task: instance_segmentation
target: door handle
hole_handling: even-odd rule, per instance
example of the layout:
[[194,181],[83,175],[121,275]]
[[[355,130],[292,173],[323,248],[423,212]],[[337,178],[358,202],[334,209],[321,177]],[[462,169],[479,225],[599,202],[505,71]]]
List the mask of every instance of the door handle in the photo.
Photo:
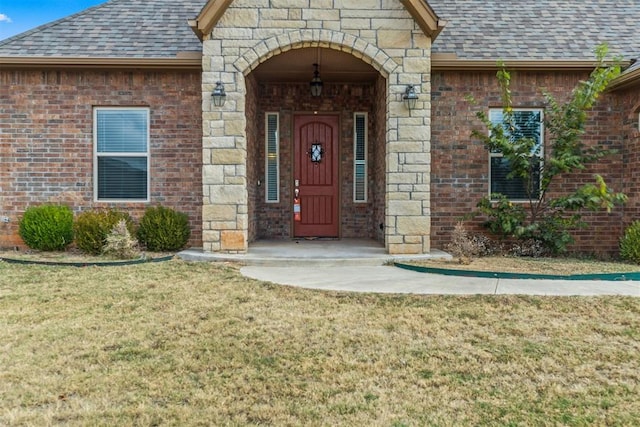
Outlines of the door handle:
[[294,190],[295,198],[299,198],[299,189],[297,188]]

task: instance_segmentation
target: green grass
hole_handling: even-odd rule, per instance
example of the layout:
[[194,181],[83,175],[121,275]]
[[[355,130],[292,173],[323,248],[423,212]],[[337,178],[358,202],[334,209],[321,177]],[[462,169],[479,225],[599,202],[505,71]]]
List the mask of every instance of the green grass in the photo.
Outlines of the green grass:
[[177,261],[121,267],[92,267],[86,268],[23,266],[0,263],[0,425],[327,425],[417,426],[428,425],[634,425],[640,417],[640,298],[618,297],[583,298],[496,296],[449,297],[376,295],[323,292],[280,286],[242,278],[235,267],[216,264],[193,264]]

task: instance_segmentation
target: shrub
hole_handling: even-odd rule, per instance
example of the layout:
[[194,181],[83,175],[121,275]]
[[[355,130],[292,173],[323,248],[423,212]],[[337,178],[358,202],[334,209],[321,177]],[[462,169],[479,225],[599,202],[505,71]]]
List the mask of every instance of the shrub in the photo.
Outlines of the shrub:
[[42,206],[30,207],[25,211],[24,215],[19,224],[19,235],[30,248],[45,251],[49,251],[64,250],[73,240],[73,213],[68,206],[58,205],[40,205]]
[[138,250],[138,243],[136,239],[132,237],[127,227],[126,219],[120,219],[106,238],[106,243],[103,250],[103,254],[119,259],[131,259],[139,257],[140,253]]
[[465,228],[462,222],[458,222],[453,230],[450,243],[446,245],[445,249],[451,253],[462,264],[469,264],[474,257],[484,256],[492,254],[496,252],[496,245],[490,239],[483,235],[471,235]]
[[77,217],[74,225],[77,247],[84,252],[95,255],[98,255],[102,253],[108,235],[121,219],[126,222],[129,233],[134,234],[135,230],[134,224],[129,214],[125,212],[114,210],[105,210],[103,211],[90,211],[84,212]]
[[639,264],[640,264],[640,221],[634,221],[626,230],[620,242],[620,254],[623,259]]
[[181,249],[187,244],[191,232],[187,215],[161,206],[147,208],[140,222],[137,235],[138,239],[148,250],[155,251],[173,251]]

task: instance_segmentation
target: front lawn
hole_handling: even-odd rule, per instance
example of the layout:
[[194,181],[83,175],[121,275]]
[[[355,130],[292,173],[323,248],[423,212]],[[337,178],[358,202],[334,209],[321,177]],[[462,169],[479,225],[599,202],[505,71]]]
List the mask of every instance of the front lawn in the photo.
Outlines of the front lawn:
[[[640,298],[620,297],[591,298],[494,296],[455,297],[371,295],[314,291],[274,285],[243,278],[233,266],[177,261],[121,267],[49,267],[0,264],[0,425],[372,425],[376,426],[479,425],[633,425],[640,416]],[[311,266],[308,274],[323,274]]]

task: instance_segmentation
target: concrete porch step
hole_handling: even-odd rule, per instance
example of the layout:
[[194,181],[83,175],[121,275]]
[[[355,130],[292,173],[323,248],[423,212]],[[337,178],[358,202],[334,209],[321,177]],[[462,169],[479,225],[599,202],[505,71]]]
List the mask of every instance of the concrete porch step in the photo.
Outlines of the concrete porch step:
[[449,254],[441,251],[435,250],[428,254],[414,255],[389,255],[377,241],[362,239],[318,240],[302,240],[260,241],[250,244],[248,252],[244,254],[233,254],[205,253],[200,249],[194,248],[182,251],[177,255],[186,261],[219,262],[236,262],[244,265],[292,267],[303,266],[378,266],[396,262],[425,259],[444,258],[450,258]]

